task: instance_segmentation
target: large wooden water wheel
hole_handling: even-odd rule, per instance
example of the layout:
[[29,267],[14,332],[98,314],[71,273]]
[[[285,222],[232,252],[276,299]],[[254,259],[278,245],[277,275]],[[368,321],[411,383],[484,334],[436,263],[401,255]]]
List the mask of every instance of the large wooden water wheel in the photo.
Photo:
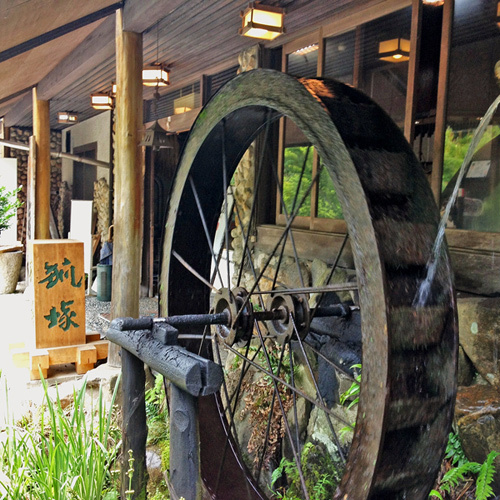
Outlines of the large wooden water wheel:
[[[329,496],[338,499],[425,499],[436,476],[447,439],[456,393],[457,325],[454,293],[446,249],[441,250],[438,268],[425,304],[415,304],[436,235],[439,215],[422,168],[396,125],[375,103],[355,89],[329,79],[298,79],[271,70],[257,70],[238,76],[217,93],[199,115],[183,152],[172,192],[165,238],[162,274],[162,314],[167,315],[226,313],[229,325],[191,327],[184,345],[224,366],[225,380],[219,394],[198,399],[201,476],[207,496],[219,499],[273,498],[270,474],[285,459],[291,468],[274,485],[273,489],[292,487],[299,498],[314,498],[318,477],[310,479],[302,450],[308,441],[337,466],[341,479]],[[258,172],[277,167],[264,150],[272,125],[284,116],[295,123],[315,149],[332,180],[344,214],[355,270],[356,301],[343,305],[311,300],[312,294],[325,294],[326,299],[338,290],[352,290],[353,285],[328,282],[319,288],[305,281],[299,285],[282,281],[283,244],[293,245],[292,222],[306,196],[297,195],[286,216],[274,249],[265,259],[255,257],[255,205],[244,222],[233,200],[231,180],[247,147],[259,136],[261,147],[256,166],[256,189],[262,188]],[[352,443],[348,451],[335,431],[336,405],[327,404],[318,387],[318,352],[310,338],[316,316],[340,315],[346,323],[358,305],[361,318],[362,381]],[[299,407],[322,415],[325,433],[336,446],[324,447],[299,421]],[[232,263],[231,232],[238,225],[245,243],[239,262]],[[258,420],[247,420],[253,411],[265,424],[259,439],[254,435]],[[242,268],[251,273],[254,279],[242,284]],[[276,174],[278,198],[281,190],[280,175]],[[296,249],[293,266],[301,269]],[[267,394],[268,402],[250,400]],[[334,370],[341,369],[336,362],[329,360]],[[334,250],[330,262],[339,261]],[[311,189],[318,180],[318,175],[311,180]]]

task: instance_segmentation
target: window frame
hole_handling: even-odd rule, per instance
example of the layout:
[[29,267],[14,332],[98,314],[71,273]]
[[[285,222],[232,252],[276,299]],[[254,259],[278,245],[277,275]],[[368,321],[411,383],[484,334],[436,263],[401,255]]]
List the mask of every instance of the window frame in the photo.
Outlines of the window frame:
[[[383,5],[371,4],[363,9],[351,9],[343,16],[332,22],[328,22],[306,34],[282,45],[282,54],[281,71],[287,72],[288,56],[300,48],[316,43],[318,43],[317,76],[323,76],[325,60],[325,45],[327,39],[355,30],[355,41],[353,69],[353,86],[359,87],[362,62],[362,25],[379,18],[405,8],[412,6],[411,39],[414,47],[417,42],[421,28],[421,5],[420,0],[406,0],[404,1],[387,1]],[[292,224],[294,228],[310,230],[315,232],[346,233],[346,224],[344,220],[323,218],[317,217],[318,207],[318,182],[311,191],[311,212],[309,216],[297,216]],[[408,89],[406,98],[405,121],[405,135],[408,139],[413,134],[411,127],[406,134],[407,123],[413,123],[415,112],[414,100],[415,88],[414,82],[417,69],[416,58],[416,50],[411,50],[408,74]],[[284,117],[279,121],[278,150],[278,174],[279,182],[283,181],[284,152],[286,127]],[[281,194],[276,192],[275,224],[281,226],[287,225],[286,217],[281,210]],[[319,156],[314,149],[312,177],[316,176],[319,166]],[[410,111],[410,118],[406,117]]]

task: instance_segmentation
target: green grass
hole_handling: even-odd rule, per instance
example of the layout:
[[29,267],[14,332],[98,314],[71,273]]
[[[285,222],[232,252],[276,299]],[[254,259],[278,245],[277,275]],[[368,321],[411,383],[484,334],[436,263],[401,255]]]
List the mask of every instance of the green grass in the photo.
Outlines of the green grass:
[[39,422],[24,429],[10,421],[5,429],[7,438],[0,446],[0,467],[8,479],[1,485],[6,492],[1,500],[17,500],[21,499],[40,500],[92,500],[117,498],[114,475],[112,471],[121,446],[120,431],[115,427],[112,410],[119,385],[117,381],[111,402],[111,411],[107,410],[101,389],[95,404],[87,411],[84,404],[86,389],[85,382],[79,391],[74,393],[74,404],[68,409],[63,409],[58,393],[55,402],[49,399],[47,382],[42,380],[45,397],[45,404]]

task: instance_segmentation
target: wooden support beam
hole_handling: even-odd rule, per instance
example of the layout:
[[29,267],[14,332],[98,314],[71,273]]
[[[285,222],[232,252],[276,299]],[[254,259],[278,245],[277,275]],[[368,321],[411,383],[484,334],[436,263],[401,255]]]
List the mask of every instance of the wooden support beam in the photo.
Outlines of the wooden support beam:
[[118,2],[96,11],[58,27],[44,33],[31,39],[25,41],[15,46],[0,52],[0,62],[10,59],[57,38],[87,25],[111,14],[118,8],[122,6],[122,2]]
[[33,89],[33,133],[36,143],[36,162],[35,209],[35,239],[50,239],[50,170],[51,166],[50,161],[50,129],[49,102],[38,99],[36,86]]
[[[115,198],[113,275],[112,294],[112,317],[139,317],[139,303],[143,215],[143,170],[141,150],[139,145],[142,135],[142,34],[123,30],[123,12],[119,9],[116,16],[116,63],[117,91],[115,111],[116,121],[115,133],[116,143],[114,188]],[[146,448],[147,430],[145,408],[145,375],[143,362],[122,348],[121,362],[122,366],[123,418],[122,432],[123,446],[121,484],[122,499],[127,497],[126,491],[133,489],[132,499],[145,499],[147,478],[146,461]],[[128,450],[132,450],[134,461],[134,472],[130,485],[127,473]],[[118,358],[112,349],[110,356],[110,364],[117,364]]]
[[[49,100],[57,94],[78,80],[83,78],[95,67],[114,56],[115,49],[114,30],[115,16],[111,16],[106,19],[73,51],[40,81],[37,86],[39,99]],[[32,106],[31,92],[18,101],[5,116],[5,122],[8,126],[15,125],[28,114]]]
[[410,54],[408,74],[408,78],[404,127],[404,133],[405,137],[410,144],[413,144],[415,125],[415,116],[418,93],[417,82],[417,76],[419,69],[419,62],[422,18],[422,4],[420,0],[412,0],[412,14],[411,27]]
[[[115,16],[109,16],[73,51],[64,59],[38,83],[39,98],[48,100],[86,75],[99,65],[113,57],[115,49],[114,30]],[[150,27],[159,19],[164,17],[184,3],[184,0],[151,0],[147,2],[140,0],[127,0],[123,15],[124,30],[141,33]],[[29,113],[32,107],[31,93],[28,93],[13,106],[5,115],[5,126],[14,126]]]
[[117,92],[115,110],[116,122],[115,127],[116,155],[114,191],[115,195],[113,280],[112,317],[137,317],[139,312],[140,273],[142,241],[143,197],[143,170],[141,148],[139,144],[142,138],[142,34],[122,31],[122,16],[117,14],[117,34],[116,38],[117,66]]
[[454,11],[454,0],[448,0],[443,6],[443,20],[441,36],[440,61],[439,70],[439,80],[437,92],[436,119],[434,143],[433,159],[431,179],[431,187],[438,207],[440,207],[441,201],[441,190],[443,169],[445,137],[447,117],[448,88],[450,57],[452,31]]

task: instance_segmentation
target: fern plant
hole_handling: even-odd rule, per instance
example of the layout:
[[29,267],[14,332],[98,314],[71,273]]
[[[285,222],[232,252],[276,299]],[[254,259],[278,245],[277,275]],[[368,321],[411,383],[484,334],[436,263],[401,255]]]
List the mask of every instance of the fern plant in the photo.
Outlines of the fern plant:
[[493,451],[488,454],[487,458],[480,468],[476,483],[476,500],[485,500],[491,497],[494,493],[491,487],[491,485],[495,471],[495,468],[493,462],[500,454],[499,452]]
[[450,494],[452,489],[456,487],[459,483],[467,480],[467,476],[472,475],[477,475],[476,484],[475,500],[487,500],[492,497],[494,493],[491,487],[495,470],[493,462],[500,453],[495,451],[491,451],[483,464],[467,461],[456,467],[450,469],[442,478],[439,484],[439,490],[432,489],[429,496],[444,500],[443,493]]

